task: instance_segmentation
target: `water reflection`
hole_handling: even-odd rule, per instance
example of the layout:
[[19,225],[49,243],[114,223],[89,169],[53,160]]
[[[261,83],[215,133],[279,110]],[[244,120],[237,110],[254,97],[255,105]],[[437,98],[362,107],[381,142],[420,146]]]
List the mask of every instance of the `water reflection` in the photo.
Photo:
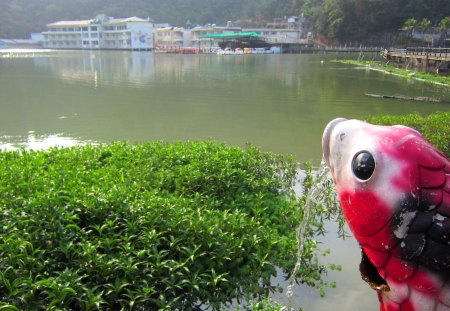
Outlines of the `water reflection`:
[[[87,143],[86,141],[82,141],[71,137],[66,137],[62,134],[44,135],[38,135],[34,132],[30,131],[27,136],[22,136],[18,137],[14,136],[4,136],[0,137],[0,150],[6,150],[8,151],[21,149],[32,150],[43,150],[48,149],[52,147],[70,147],[82,145]],[[93,141],[88,143],[93,144]]]
[[15,58],[31,58],[48,57],[52,57],[56,55],[58,51],[54,50],[32,49],[0,49],[0,58],[10,59]]
[[[366,97],[364,93],[438,97],[450,99],[449,90],[417,82],[410,82],[391,75],[355,69],[351,66],[328,62],[340,55],[256,55],[234,56],[200,55],[165,55],[142,52],[96,51],[46,51],[41,52],[16,54],[0,58],[0,148],[44,148],[50,145],[68,146],[88,142],[102,143],[121,140],[134,142],[215,139],[232,145],[245,146],[248,142],[267,151],[293,155],[300,161],[312,161],[318,164],[321,158],[321,136],[327,123],[336,117],[363,118],[368,115],[418,113],[450,110],[450,106],[446,104],[386,100]],[[320,299],[311,289],[297,288],[292,301],[311,310],[329,310],[339,305],[339,310],[376,310],[378,306],[374,292],[358,277],[359,249],[354,239],[338,240],[332,227],[327,237],[323,239],[323,249],[332,248],[332,256],[323,260],[343,265],[344,272],[331,273],[329,278],[338,282],[337,290],[331,289],[325,299]]]
[[399,78],[379,73],[354,70],[352,66],[333,63],[329,60],[343,55],[243,55],[239,56],[154,54],[146,52],[106,51],[44,51],[45,57],[0,58],[0,91],[3,100],[0,104],[0,135],[20,137],[30,130],[46,134],[63,133],[67,137],[104,142],[119,140],[137,141],[214,139],[240,146],[250,143],[268,151],[293,154],[301,161],[319,162],[321,151],[320,141],[323,129],[328,122],[336,117],[357,118],[380,114],[403,114],[407,112],[427,112],[450,109],[448,105],[367,98],[363,93],[388,94],[398,93],[413,96],[450,97],[449,92],[420,83],[411,84]]
[[[361,258],[361,251],[356,241],[353,237],[349,237],[344,240],[337,236],[338,226],[336,222],[326,222],[327,235],[317,239],[321,244],[320,249],[325,253],[326,249],[331,249],[331,254],[319,258],[321,264],[327,265],[332,264],[342,265],[342,271],[329,271],[324,279],[328,281],[335,281],[337,285],[336,289],[330,288],[326,289],[326,295],[322,299],[316,290],[305,286],[296,285],[293,289],[293,294],[292,298],[287,297],[285,293],[277,293],[273,295],[276,301],[281,303],[296,310],[303,308],[306,310],[323,311],[336,310],[344,310],[351,311],[356,310],[375,311],[379,310],[379,305],[375,291],[371,289],[369,285],[362,280],[360,275],[359,266]],[[287,286],[284,277],[281,275],[273,280],[274,284],[279,284],[284,287],[285,292]],[[345,227],[346,232],[350,232],[348,227]]]
[[79,51],[77,52],[66,52],[59,57],[35,58],[33,63],[38,67],[44,67],[48,68],[58,77],[62,80],[69,83],[83,82],[95,88],[102,86],[117,86],[125,84],[130,86],[139,87],[144,87],[154,78],[154,63],[153,54],[147,53],[140,53],[96,51]]

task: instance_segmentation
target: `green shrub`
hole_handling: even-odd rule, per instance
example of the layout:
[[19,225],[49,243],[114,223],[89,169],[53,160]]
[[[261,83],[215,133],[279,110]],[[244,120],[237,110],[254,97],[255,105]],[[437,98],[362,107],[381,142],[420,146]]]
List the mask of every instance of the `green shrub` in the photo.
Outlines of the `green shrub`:
[[[296,179],[297,165],[292,159],[261,152],[255,148],[244,150],[212,142],[168,143],[157,142],[145,144],[116,143],[104,146],[83,146],[43,151],[0,151],[0,309],[117,310],[123,309],[152,310],[194,309],[199,306],[210,306],[217,309],[232,301],[265,294],[277,266],[291,272],[296,260],[295,228],[302,219],[301,199],[295,199],[292,186]],[[308,233],[302,274],[297,281],[320,286],[323,267],[317,265],[313,226],[320,227],[321,223],[312,225]]]
[[447,157],[450,157],[450,112],[438,112],[425,116],[414,114],[395,116],[380,116],[367,118],[367,122],[383,125],[390,125],[401,124],[415,129],[423,135],[425,139],[442,151]]

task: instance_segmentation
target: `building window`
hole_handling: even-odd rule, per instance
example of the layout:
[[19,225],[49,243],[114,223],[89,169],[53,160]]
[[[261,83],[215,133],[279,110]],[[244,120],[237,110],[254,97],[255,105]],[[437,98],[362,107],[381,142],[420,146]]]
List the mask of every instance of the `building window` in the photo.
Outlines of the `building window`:
[[91,31],[97,31],[97,26],[91,26]]

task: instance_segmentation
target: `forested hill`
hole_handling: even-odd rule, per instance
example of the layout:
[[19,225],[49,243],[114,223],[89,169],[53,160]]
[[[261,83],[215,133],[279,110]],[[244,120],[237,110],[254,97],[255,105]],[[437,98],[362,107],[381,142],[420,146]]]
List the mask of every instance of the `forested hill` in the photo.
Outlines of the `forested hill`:
[[425,18],[431,21],[431,26],[438,25],[440,20],[446,16],[450,16],[450,0],[0,0],[0,38],[27,38],[31,32],[44,30],[47,23],[62,20],[90,19],[101,13],[116,17],[127,17],[131,16],[150,17],[157,22],[168,22],[176,26],[185,26],[188,20],[192,25],[210,23],[223,24],[227,21],[250,19],[257,21],[278,17],[303,14],[309,18],[314,28],[314,32],[330,39],[344,41],[362,41],[369,36],[385,33],[392,33],[398,30],[409,17],[418,20]]
[[152,18],[156,22],[168,22],[176,26],[185,26],[188,20],[194,25],[209,23],[223,24],[228,20],[234,20],[242,18],[253,18],[269,0],[0,0],[0,38],[27,37],[31,31],[41,31],[45,29],[45,25],[54,21],[65,20],[91,19],[100,13],[115,17],[126,17],[135,16]]

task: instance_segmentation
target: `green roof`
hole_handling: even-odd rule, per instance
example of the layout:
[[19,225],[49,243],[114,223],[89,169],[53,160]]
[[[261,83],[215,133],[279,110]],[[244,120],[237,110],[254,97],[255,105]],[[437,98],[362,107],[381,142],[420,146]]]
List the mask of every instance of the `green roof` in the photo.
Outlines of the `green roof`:
[[255,32],[241,32],[237,33],[213,33],[201,35],[200,37],[205,38],[224,38],[243,37],[261,37],[261,35]]

